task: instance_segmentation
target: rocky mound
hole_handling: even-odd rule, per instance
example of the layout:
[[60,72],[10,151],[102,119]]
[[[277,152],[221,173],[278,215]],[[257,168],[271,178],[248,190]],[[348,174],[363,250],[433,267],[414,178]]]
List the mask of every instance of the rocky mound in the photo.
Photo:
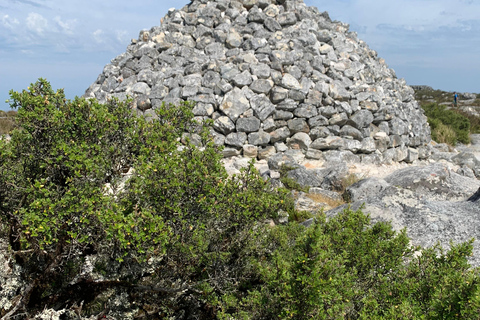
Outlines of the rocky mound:
[[[449,246],[450,242],[459,243],[468,241],[473,238],[478,239],[480,235],[477,220],[480,213],[479,189],[480,183],[478,179],[462,176],[456,173],[445,164],[436,163],[425,167],[412,166],[394,172],[383,179],[374,177],[359,181],[347,189],[346,193],[351,201],[349,205],[355,210],[364,206],[363,212],[369,213],[373,221],[390,221],[397,230],[405,228],[413,244],[428,248],[439,242],[445,247]],[[469,262],[474,266],[480,266],[480,244],[475,240],[473,254]],[[326,212],[328,216],[333,215],[344,209],[345,205]]]
[[134,107],[148,114],[163,103],[196,102],[194,112],[199,120],[210,118],[214,120],[215,140],[217,144],[226,145],[225,156],[243,155],[251,157],[267,158],[288,148],[299,149],[310,159],[320,159],[324,150],[345,150],[357,154],[383,153],[386,157],[395,161],[411,161],[429,156],[424,145],[430,141],[430,130],[422,111],[414,98],[414,91],[388,67],[382,59],[341,22],[332,22],[326,12],[322,13],[298,0],[194,0],[180,10],[171,9],[161,21],[161,25],[141,32],[138,40],[133,40],[125,52],[112,60],[85,93],[85,97],[94,97],[103,102],[112,97],[124,99],[128,96],[134,97]]

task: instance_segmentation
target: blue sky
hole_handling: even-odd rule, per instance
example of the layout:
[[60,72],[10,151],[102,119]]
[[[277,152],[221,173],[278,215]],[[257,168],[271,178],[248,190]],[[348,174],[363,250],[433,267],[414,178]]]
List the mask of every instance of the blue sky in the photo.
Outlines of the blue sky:
[[[117,0],[94,1],[90,0],[0,0],[0,109],[7,110],[8,106],[4,101],[9,98],[8,93],[10,89],[21,90],[40,77],[48,79],[54,88],[64,88],[68,98],[83,94],[111,59],[124,52],[131,39],[137,38],[140,31],[159,24],[160,20],[171,7],[180,8],[189,3],[189,0],[139,0],[135,1]],[[398,77],[405,78],[408,84],[425,84],[441,90],[480,93],[480,1],[466,0],[305,0],[306,4],[328,12],[331,18],[350,24],[350,30],[354,31],[396,71]]]

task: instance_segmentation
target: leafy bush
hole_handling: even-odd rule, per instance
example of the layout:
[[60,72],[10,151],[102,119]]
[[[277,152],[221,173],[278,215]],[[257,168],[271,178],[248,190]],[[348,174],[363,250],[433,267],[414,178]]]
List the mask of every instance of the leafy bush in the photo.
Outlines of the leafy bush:
[[[470,132],[473,133],[480,133],[480,117],[471,114],[471,113],[460,110],[457,110],[458,114],[459,113],[468,119],[470,123]],[[479,100],[478,105],[480,105],[480,101]]]
[[[57,301],[93,301],[96,295],[109,288],[132,288],[136,293],[147,292],[145,300],[151,299],[168,314],[183,307],[187,310],[203,306],[204,312],[211,312],[204,299],[207,290],[213,302],[225,292],[236,290],[237,282],[248,275],[248,268],[243,268],[250,249],[250,234],[258,221],[275,217],[279,209],[292,211],[285,192],[274,190],[258,176],[252,165],[237,176],[229,178],[220,162],[221,155],[208,137],[208,127],[192,122],[191,105],[164,106],[158,111],[159,121],[148,121],[133,114],[128,104],[113,100],[104,105],[78,98],[66,100],[61,89],[54,92],[47,81],[41,79],[22,93],[11,92],[12,107],[18,108],[17,122],[20,129],[13,131],[11,143],[0,142],[0,219],[9,226],[8,235],[13,252],[24,271],[24,279],[28,284],[15,306],[8,312],[7,317],[26,307],[29,315],[46,306],[58,306]],[[110,278],[93,282],[78,276],[84,260],[90,256],[105,257]],[[203,152],[191,145],[180,147],[177,141],[189,129],[202,133],[205,145]],[[151,272],[125,273],[120,270],[141,270],[148,265]],[[124,173],[130,170],[131,178],[127,180]]]
[[398,233],[393,231],[390,224],[381,222],[371,225],[369,218],[360,211],[347,210],[328,221],[320,217],[314,226],[305,230],[296,224],[273,229],[263,239],[263,246],[269,249],[256,262],[259,278],[255,281],[259,284],[251,288],[241,297],[225,297],[221,319],[427,319],[477,319],[480,308],[478,271],[470,269],[466,259],[472,253],[472,242],[453,246],[448,252],[438,246],[413,253],[420,248],[412,248],[404,230]]
[[455,141],[453,144],[454,146],[457,141],[467,144],[470,142],[470,123],[468,119],[464,116],[452,110],[447,109],[445,106],[434,104],[430,104],[423,106],[423,108],[427,117],[432,130],[432,137],[436,142],[439,137],[436,134],[436,132],[444,136],[446,131],[445,129],[439,128],[442,125],[449,127],[454,131],[456,136]]

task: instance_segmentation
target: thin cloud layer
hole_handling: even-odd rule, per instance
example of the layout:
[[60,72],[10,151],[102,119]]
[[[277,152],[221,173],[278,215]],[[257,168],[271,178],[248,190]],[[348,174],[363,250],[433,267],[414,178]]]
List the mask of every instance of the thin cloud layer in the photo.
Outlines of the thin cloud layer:
[[[168,1],[142,0],[135,2],[123,0],[106,0],[102,1],[84,0],[5,0],[0,3],[0,64],[16,68],[0,68],[0,76],[9,81],[0,81],[0,97],[5,100],[9,89],[13,88],[20,90],[39,77],[45,77],[53,82],[57,79],[68,79],[63,85],[68,95],[81,95],[111,59],[124,51],[131,38],[138,38],[139,31],[157,25],[171,7],[181,8],[191,0],[172,0]],[[354,31],[396,71],[398,76],[406,79],[409,84],[427,84],[439,89],[469,92],[480,92],[480,88],[470,80],[480,72],[480,62],[476,62],[480,49],[480,2],[469,0],[392,0],[388,1],[368,0],[305,0],[306,5],[315,6],[321,11],[328,11],[331,18],[350,24],[350,29]],[[57,63],[79,67],[71,69],[46,67]],[[72,69],[83,70],[81,77],[75,75]],[[10,74],[7,70],[18,70]]]

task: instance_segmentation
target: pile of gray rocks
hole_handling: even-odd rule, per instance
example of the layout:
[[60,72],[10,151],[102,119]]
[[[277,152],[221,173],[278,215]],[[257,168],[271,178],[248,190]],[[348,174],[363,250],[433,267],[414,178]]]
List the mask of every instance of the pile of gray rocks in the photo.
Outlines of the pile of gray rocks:
[[[347,151],[366,157],[375,153],[393,161],[412,161],[429,157],[428,150],[425,146],[430,140],[430,130],[422,110],[414,99],[414,91],[388,67],[382,59],[341,22],[331,21],[327,13],[305,5],[302,0],[195,0],[181,9],[170,9],[159,25],[140,32],[139,39],[133,39],[126,52],[113,59],[86,92],[85,97],[93,97],[103,102],[113,97],[124,99],[128,96],[134,97],[134,107],[146,114],[151,114],[163,103],[195,102],[194,113],[198,120],[213,119],[215,143],[226,146],[224,153],[226,157],[242,155],[253,158],[266,159],[277,153],[292,149],[300,150],[310,159],[322,159],[324,151],[333,150]],[[200,140],[193,134],[190,138],[194,141]]]

